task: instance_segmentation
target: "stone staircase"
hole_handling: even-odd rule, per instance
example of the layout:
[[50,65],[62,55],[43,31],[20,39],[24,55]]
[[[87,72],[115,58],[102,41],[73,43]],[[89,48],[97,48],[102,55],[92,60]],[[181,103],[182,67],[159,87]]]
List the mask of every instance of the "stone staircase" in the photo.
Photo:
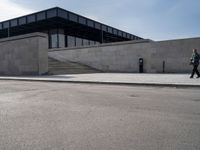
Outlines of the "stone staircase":
[[48,74],[52,75],[65,74],[75,74],[92,73],[98,73],[102,71],[100,71],[95,69],[88,66],[73,62],[68,61],[62,62],[53,58],[49,57],[48,60],[48,66],[49,64],[48,69],[49,69]]

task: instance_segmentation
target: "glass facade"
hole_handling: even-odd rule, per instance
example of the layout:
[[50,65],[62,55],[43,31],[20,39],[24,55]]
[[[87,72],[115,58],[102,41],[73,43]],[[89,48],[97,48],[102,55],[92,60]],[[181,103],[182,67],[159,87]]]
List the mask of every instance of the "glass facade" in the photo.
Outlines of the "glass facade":
[[49,47],[52,48],[58,48],[58,40],[57,29],[53,29],[55,30],[50,30],[49,33],[49,45],[50,43]]
[[52,18],[57,16],[57,14],[56,9],[51,9],[53,10],[48,10],[47,13],[47,18]]
[[117,29],[113,29],[113,32],[116,36],[117,34]]
[[58,45],[59,43],[58,47],[61,48],[65,47],[65,37],[64,30],[60,29],[58,31]]
[[6,22],[3,23],[3,28],[9,28],[9,22],[8,21]]
[[60,29],[53,29],[49,31],[49,48],[60,48],[65,47],[65,39],[64,30]]
[[122,36],[122,31],[118,31],[118,36]]
[[45,12],[41,12],[36,15],[37,19],[37,21],[44,20],[45,18]]
[[62,17],[60,18],[68,19],[68,12],[65,11],[61,9],[58,9],[58,16]]
[[11,27],[13,27],[17,26],[17,22],[18,24],[17,19],[13,19],[15,20],[11,20],[10,24],[11,22]]
[[100,42],[86,39],[78,37],[70,36],[69,35],[65,37],[67,37],[67,43],[66,47],[76,47],[87,46],[91,45],[100,44]]
[[107,27],[104,25],[102,25],[102,30],[106,32],[107,32]]
[[79,23],[85,25],[86,25],[86,19],[82,17],[79,17]]
[[50,9],[38,12],[31,14],[6,21],[0,23],[0,38],[5,38],[5,37],[21,35],[36,32],[44,32],[45,29],[49,36],[49,48],[72,47],[76,47],[92,45],[101,43],[105,43],[121,41],[137,40],[142,38],[127,33],[112,27],[93,20],[79,15],[68,11],[61,8],[56,7]]
[[75,47],[76,46],[75,37],[71,36],[67,36],[67,47]]
[[19,23],[19,25],[23,25],[26,24],[26,17],[23,17],[18,19]]
[[112,28],[110,27],[108,27],[108,32],[111,33],[112,33]]
[[84,38],[77,37],[69,35],[66,35],[64,30],[62,29],[53,29],[48,31],[49,35],[49,48],[57,48],[72,47],[70,48],[75,47],[87,46],[91,45],[100,44],[100,42],[86,39]]
[[122,36],[126,38],[126,32],[125,34],[124,31]]
[[101,24],[96,22],[95,23],[95,28],[100,30],[101,28]]
[[94,27],[94,22],[91,20],[87,20],[87,23],[89,27]]
[[76,38],[76,46],[79,47],[83,45],[83,42],[81,38]]
[[30,23],[37,21],[36,20],[36,19],[35,15],[31,15],[27,17],[27,22]]
[[69,14],[69,20],[74,21],[72,22],[77,22],[78,20],[78,16],[74,14],[70,13]]
[[89,41],[87,39],[83,39],[83,44],[84,46],[88,46],[89,45]]

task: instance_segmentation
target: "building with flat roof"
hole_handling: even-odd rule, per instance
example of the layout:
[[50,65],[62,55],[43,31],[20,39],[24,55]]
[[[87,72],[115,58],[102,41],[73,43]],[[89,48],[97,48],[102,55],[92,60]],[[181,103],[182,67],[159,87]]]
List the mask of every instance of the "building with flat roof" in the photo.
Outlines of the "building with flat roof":
[[180,39],[165,41],[154,41],[142,38],[123,31],[101,23],[65,10],[61,8],[56,7],[50,9],[9,20],[0,22],[0,75],[32,75],[55,74],[93,73],[99,72],[150,73],[189,73],[192,68],[188,65],[191,57],[191,50],[194,48],[200,48],[200,38]]
[[47,33],[49,40],[49,48],[77,47],[89,45],[93,45],[103,43],[120,42],[122,41],[139,40],[143,38],[134,35],[115,28],[101,23],[66,10],[58,7],[57,7],[31,14],[24,16],[1,22],[0,23],[0,39],[3,38],[31,33],[38,32]]

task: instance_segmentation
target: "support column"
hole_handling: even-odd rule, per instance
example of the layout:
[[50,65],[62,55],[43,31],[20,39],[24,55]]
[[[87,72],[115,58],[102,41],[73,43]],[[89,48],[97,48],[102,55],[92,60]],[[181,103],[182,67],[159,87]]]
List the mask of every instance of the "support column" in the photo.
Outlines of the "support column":
[[101,31],[100,35],[101,37],[100,36],[101,41],[99,42],[104,43],[104,36],[102,28]]
[[10,37],[10,27],[8,27],[7,32],[8,37]]

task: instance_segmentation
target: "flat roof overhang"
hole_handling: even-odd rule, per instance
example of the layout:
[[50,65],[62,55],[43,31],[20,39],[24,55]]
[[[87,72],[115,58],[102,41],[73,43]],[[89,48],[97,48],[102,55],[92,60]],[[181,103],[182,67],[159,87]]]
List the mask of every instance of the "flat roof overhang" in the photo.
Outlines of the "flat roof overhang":
[[136,36],[115,28],[109,26],[90,19],[65,10],[61,8],[57,7],[50,9],[17,18],[9,20],[2,22],[0,22],[0,38],[2,38],[24,34],[36,32],[42,32],[47,31],[51,29],[58,28],[64,29],[66,34],[69,35],[80,37],[88,39],[92,39],[98,41],[102,41],[102,37],[106,42],[124,41],[133,40],[138,40],[143,38]]

